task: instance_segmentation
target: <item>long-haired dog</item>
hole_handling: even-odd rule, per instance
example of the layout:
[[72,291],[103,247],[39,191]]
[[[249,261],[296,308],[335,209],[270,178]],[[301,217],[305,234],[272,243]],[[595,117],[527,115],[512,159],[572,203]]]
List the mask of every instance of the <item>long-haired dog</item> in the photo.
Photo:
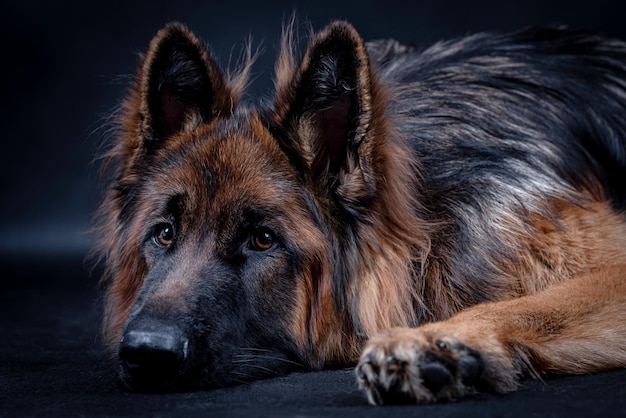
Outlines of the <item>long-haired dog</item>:
[[562,27],[523,30],[510,34],[480,34],[419,50],[392,40],[366,43],[350,24],[336,21],[314,36],[302,58],[295,57],[292,32],[286,30],[276,68],[275,99],[253,105],[242,100],[250,65],[234,73],[223,72],[199,39],[181,24],[169,24],[156,35],[143,59],[120,113],[118,135],[108,154],[111,181],[99,214],[100,253],[105,262],[106,303],[104,324],[106,339],[119,359],[119,379],[131,390],[185,390],[223,386],[303,370],[355,366],[358,383],[372,403],[455,399],[481,390],[512,391],[524,375],[591,372],[626,366],[626,42]]

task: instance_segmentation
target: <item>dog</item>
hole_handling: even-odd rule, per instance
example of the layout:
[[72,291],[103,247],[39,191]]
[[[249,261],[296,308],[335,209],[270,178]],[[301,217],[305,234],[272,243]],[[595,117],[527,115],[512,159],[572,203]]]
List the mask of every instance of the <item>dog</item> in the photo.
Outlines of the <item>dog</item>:
[[529,28],[506,34],[478,34],[421,48],[393,40],[366,42],[348,22],[336,21],[312,36],[306,51],[299,57],[292,24],[285,29],[276,66],[275,97],[254,103],[244,97],[254,56],[249,52],[237,71],[222,71],[202,41],[182,23],[167,24],[152,40],[119,111],[115,138],[105,156],[108,187],[97,215],[98,253],[103,260],[105,293],[104,338],[119,363],[119,384],[132,391],[166,391],[209,389],[305,370],[356,366],[355,378],[371,404],[455,400],[481,391],[510,392],[527,376],[588,373],[626,366],[626,42],[566,27]]

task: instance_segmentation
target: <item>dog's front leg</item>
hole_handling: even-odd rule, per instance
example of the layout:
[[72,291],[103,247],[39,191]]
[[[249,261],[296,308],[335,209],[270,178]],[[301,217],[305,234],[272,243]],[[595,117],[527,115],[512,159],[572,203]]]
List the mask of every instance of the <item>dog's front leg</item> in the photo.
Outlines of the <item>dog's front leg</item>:
[[359,385],[373,404],[451,400],[481,391],[507,392],[515,389],[521,376],[525,374],[593,372],[626,365],[626,266],[615,266],[570,279],[541,293],[507,301],[481,304],[465,310],[445,321],[432,323],[416,328],[393,328],[373,337],[366,346],[356,370]]

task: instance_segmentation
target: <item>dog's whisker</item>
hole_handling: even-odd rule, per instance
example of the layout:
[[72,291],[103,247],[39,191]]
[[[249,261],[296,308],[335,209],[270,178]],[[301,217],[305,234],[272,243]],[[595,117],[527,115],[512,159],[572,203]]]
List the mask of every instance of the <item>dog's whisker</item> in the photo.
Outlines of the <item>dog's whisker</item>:
[[280,356],[274,356],[251,354],[239,354],[234,356],[238,360],[231,360],[235,363],[253,362],[261,360],[267,360],[274,361],[282,363],[289,364],[296,366],[300,368],[306,367],[301,363],[291,360],[285,358]]

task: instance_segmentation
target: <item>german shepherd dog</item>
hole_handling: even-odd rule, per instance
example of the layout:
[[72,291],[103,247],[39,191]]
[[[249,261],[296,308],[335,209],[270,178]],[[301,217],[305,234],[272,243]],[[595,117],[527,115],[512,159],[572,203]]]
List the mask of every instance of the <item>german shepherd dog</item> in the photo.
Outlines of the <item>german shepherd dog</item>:
[[304,370],[356,366],[356,380],[372,404],[452,400],[481,391],[507,392],[515,389],[522,377],[553,373],[586,373],[626,366],[626,42],[565,27],[531,28],[508,34],[482,34],[440,43],[422,50],[391,40],[366,43],[349,23],[334,22],[315,35],[300,59],[294,29],[285,29],[276,68],[274,99],[252,103],[242,99],[253,59],[231,72],[222,71],[199,38],[182,24],[167,24],[151,42],[119,113],[118,135],[107,153],[110,183],[99,213],[99,251],[105,266],[105,338],[119,361],[119,379],[123,387],[141,392],[207,389]]

